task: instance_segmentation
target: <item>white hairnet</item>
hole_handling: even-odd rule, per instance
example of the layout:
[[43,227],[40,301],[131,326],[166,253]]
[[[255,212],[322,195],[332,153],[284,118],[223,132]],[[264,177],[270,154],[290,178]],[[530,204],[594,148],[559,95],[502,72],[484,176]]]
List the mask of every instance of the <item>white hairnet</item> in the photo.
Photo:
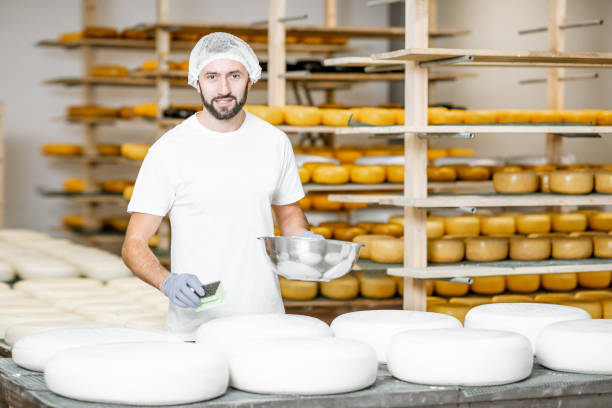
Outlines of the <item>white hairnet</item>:
[[207,35],[201,38],[194,47],[191,52],[189,61],[188,84],[197,89],[197,83],[199,75],[204,67],[211,62],[220,59],[229,59],[237,61],[244,65],[248,73],[250,80],[254,83],[260,79],[261,75],[261,68],[257,57],[249,45],[241,39],[233,35],[222,32],[216,32]]

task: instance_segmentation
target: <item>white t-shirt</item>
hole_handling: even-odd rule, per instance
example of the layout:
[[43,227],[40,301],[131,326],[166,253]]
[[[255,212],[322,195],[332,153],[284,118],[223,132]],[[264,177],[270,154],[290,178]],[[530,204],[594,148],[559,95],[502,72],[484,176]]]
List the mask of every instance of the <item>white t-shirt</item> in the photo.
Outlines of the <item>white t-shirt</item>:
[[200,312],[170,305],[167,320],[167,328],[188,340],[193,339],[196,329],[203,323],[211,319],[229,315],[263,313],[285,313],[277,278],[260,237],[274,235],[271,205],[285,205],[293,203],[304,197],[291,145],[286,134],[266,122],[247,112],[245,121],[237,131],[223,133],[215,132],[203,126],[194,115],[166,133],[151,147],[139,171],[128,211],[164,216],[169,212],[172,233],[171,244],[171,269],[173,273],[190,273],[198,276],[203,284],[221,280],[228,293],[222,305]]

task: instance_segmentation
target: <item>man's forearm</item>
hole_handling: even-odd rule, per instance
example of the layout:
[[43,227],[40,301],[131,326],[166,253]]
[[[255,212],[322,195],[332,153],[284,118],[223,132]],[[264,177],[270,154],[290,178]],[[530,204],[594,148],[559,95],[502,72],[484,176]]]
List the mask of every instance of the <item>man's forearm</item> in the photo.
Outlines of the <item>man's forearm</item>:
[[157,258],[150,249],[147,242],[140,238],[136,237],[130,237],[125,240],[122,249],[122,257],[125,263],[132,271],[139,278],[160,290],[163,282],[170,273],[167,269],[162,266]]

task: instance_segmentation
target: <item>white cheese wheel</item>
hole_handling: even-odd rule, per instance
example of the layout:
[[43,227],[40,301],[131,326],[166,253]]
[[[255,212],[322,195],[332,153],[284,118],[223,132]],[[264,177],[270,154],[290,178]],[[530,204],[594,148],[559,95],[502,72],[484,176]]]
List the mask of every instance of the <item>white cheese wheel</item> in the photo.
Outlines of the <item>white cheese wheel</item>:
[[376,351],[379,362],[386,363],[388,344],[395,335],[406,330],[441,328],[452,328],[461,327],[460,321],[451,316],[436,313],[402,310],[371,310],[346,313],[335,318],[330,326],[336,337],[350,339],[366,343],[372,346]]
[[0,260],[0,282],[7,282],[12,281],[15,277],[15,272],[11,264],[2,260]]
[[612,353],[610,353],[610,346],[612,339],[612,320],[606,319],[591,319],[560,322],[550,325],[543,329],[537,340],[536,351],[537,361],[544,366],[553,370],[591,374],[601,374],[608,375],[612,374]]
[[103,344],[153,341],[164,342],[181,342],[179,338],[167,332],[162,331],[142,330],[119,328],[69,328],[45,331],[27,336],[16,342],[12,350],[12,357],[16,364],[24,368],[35,371],[42,371],[48,361],[58,353],[67,349]]
[[143,329],[164,330],[166,326],[166,317],[152,316],[150,317],[141,317],[137,319],[127,321],[124,327],[128,328]]
[[79,315],[66,313],[52,312],[40,313],[42,312],[25,312],[21,313],[13,313],[6,315],[0,315],[0,338],[4,338],[6,329],[17,324],[37,322],[65,322],[82,321],[83,317]]
[[9,285],[3,282],[0,282],[0,292],[5,291],[10,291],[11,289]]
[[117,327],[123,327],[130,321],[145,318],[161,318],[165,317],[165,312],[161,312],[156,310],[118,310],[114,311],[101,312],[88,316],[92,320]]
[[232,387],[249,392],[271,394],[298,394],[302,395],[333,394],[356,391],[372,385],[376,380],[378,366],[375,352],[371,346],[357,341],[330,337],[326,338],[317,338],[300,337],[294,338],[256,339],[234,346],[228,356]]
[[129,290],[142,287],[149,286],[145,282],[138,278],[134,276],[129,276],[131,277],[118,278],[107,281],[106,284],[107,287],[112,287],[121,290]]
[[215,398],[225,393],[229,380],[227,361],[220,352],[193,344],[178,342],[138,342],[140,343],[103,344],[81,347],[63,351],[50,360],[45,369],[45,383],[52,392],[73,399],[96,402],[141,405],[166,405],[183,404]]
[[78,277],[80,274],[79,270],[74,266],[66,262],[48,257],[40,258],[22,259],[14,263],[15,271],[20,279],[34,279],[57,278],[63,278]]
[[240,343],[262,338],[295,337],[332,337],[333,333],[330,327],[323,321],[309,316],[286,314],[253,314],[251,315],[240,315],[215,319],[209,321],[201,325],[196,332],[196,343],[202,342],[211,343],[225,351]]
[[22,290],[28,292],[43,289],[51,289],[53,290],[59,288],[102,288],[102,282],[96,280],[84,278],[59,278],[57,279],[42,279],[22,280],[15,283],[14,290]]
[[501,330],[516,332],[526,336],[530,341],[535,354],[536,341],[539,334],[547,325],[561,321],[580,319],[590,319],[589,314],[582,309],[574,307],[541,303],[497,303],[477,306],[471,309],[465,317],[465,328]]
[[78,328],[108,327],[106,325],[88,320],[84,320],[80,320],[61,322],[33,322],[14,325],[7,328],[5,334],[4,341],[8,344],[12,346],[20,339],[33,334],[49,330],[57,329]]
[[519,381],[529,376],[533,365],[532,349],[527,338],[519,334],[505,331],[474,329],[435,329],[407,331],[395,336],[389,346],[388,367],[391,374],[401,380],[414,383],[434,385],[453,385],[482,386],[506,384]]

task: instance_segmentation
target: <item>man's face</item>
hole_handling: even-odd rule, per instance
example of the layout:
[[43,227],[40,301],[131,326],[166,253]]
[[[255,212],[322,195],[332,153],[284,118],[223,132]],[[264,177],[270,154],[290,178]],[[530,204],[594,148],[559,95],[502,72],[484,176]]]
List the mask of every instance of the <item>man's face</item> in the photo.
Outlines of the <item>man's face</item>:
[[201,93],[202,102],[206,110],[218,120],[227,120],[232,118],[238,114],[246,102],[248,91],[250,84],[248,74],[245,67],[240,63],[236,61],[228,59],[220,59],[212,62],[205,66],[199,76],[199,85]]

